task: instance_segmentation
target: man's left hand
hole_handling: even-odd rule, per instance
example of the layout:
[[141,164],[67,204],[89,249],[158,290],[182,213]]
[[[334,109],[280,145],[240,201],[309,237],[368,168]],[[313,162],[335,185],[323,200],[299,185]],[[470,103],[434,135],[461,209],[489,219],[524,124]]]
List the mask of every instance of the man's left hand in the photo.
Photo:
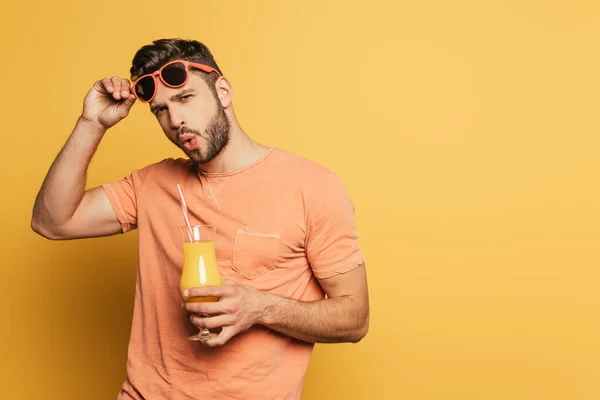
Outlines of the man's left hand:
[[223,328],[216,338],[203,341],[208,347],[215,347],[222,346],[237,334],[244,332],[258,322],[263,315],[267,305],[268,297],[265,293],[246,285],[241,284],[231,280],[224,280],[222,286],[212,286],[191,288],[183,295],[187,298],[198,297],[220,297],[218,302],[184,302],[183,307],[191,314],[190,319],[193,324],[199,328]]

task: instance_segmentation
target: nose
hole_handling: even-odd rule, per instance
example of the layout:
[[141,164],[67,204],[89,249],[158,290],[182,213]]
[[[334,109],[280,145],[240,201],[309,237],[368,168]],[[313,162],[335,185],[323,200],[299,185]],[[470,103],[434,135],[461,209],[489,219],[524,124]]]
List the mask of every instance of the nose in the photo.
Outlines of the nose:
[[170,127],[173,131],[177,131],[183,126],[186,124],[185,118],[183,114],[177,110],[176,111],[176,107],[170,107],[169,110],[169,121]]

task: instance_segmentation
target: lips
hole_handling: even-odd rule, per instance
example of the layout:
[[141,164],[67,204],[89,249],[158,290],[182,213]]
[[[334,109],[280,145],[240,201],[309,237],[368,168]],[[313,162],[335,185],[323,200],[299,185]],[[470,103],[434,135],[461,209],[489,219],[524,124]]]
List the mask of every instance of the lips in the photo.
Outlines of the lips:
[[198,142],[199,142],[198,138],[196,135],[195,137],[187,141],[183,142],[183,146],[186,150],[191,151],[197,150],[199,146]]
[[179,141],[184,148],[189,151],[197,150],[198,146],[198,136],[194,134],[188,134],[190,133],[186,134],[183,134],[179,136]]

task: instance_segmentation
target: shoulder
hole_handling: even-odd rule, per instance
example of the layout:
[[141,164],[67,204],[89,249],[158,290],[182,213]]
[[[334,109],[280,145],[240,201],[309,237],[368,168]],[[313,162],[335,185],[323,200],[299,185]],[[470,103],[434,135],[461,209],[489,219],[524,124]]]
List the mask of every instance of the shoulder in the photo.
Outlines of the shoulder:
[[329,176],[335,176],[335,173],[327,166],[318,162],[284,149],[276,148],[274,153],[271,167],[280,173],[307,187],[311,187],[318,183],[328,179]]
[[302,198],[306,209],[321,208],[345,206],[351,203],[346,187],[338,175],[330,168],[323,164],[283,149],[277,148],[269,169],[269,174],[272,179],[267,183],[284,188],[290,189]]

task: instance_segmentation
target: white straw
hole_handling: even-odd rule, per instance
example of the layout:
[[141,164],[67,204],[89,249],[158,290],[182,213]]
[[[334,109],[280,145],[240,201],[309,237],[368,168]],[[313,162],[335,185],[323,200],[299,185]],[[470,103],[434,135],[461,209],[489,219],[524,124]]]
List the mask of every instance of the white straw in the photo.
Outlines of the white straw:
[[177,184],[178,191],[181,199],[181,205],[186,224],[187,224],[188,230],[188,235],[190,239],[190,241],[192,241],[191,232],[191,225],[188,218],[187,206],[181,189],[180,184]]

